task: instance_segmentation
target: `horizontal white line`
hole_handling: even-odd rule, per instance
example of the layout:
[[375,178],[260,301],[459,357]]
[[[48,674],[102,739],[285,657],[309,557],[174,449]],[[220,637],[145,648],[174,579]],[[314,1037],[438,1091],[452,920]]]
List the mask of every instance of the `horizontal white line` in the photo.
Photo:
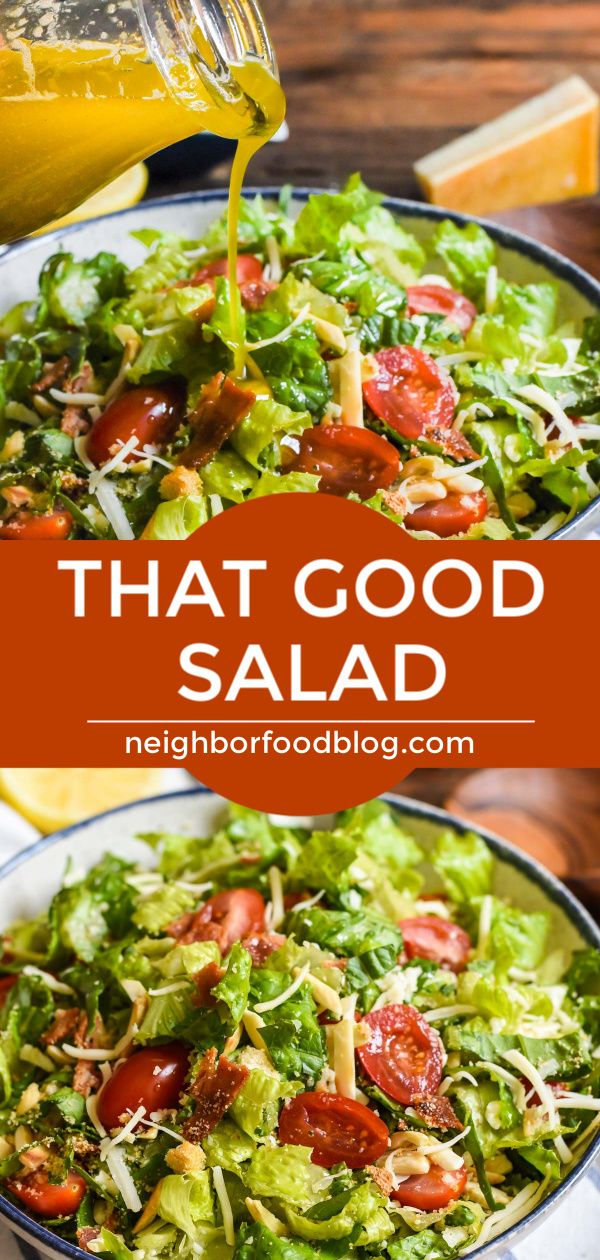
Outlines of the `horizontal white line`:
[[195,726],[205,725],[214,726],[226,725],[243,726],[249,725],[264,726],[289,725],[350,725],[354,726],[365,725],[436,725],[535,725],[536,719],[443,719],[427,718],[405,719],[308,719],[280,719],[275,717],[266,719],[87,719],[87,724],[116,725],[154,725],[169,726],[181,724]]

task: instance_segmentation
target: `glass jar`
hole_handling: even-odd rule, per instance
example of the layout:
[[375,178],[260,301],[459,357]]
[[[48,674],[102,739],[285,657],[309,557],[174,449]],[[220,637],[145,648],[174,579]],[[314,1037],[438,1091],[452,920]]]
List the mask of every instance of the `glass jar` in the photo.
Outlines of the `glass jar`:
[[277,129],[285,111],[271,44],[256,0],[100,0],[0,0],[0,242],[26,234],[65,214],[134,163],[176,141],[205,130],[239,140],[252,136],[254,149]]

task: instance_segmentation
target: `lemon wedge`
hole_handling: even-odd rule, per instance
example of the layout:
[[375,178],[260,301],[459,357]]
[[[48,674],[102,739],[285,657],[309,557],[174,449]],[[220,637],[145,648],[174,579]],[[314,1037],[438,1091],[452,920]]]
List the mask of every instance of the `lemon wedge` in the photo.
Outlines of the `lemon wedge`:
[[100,190],[67,215],[54,221],[32,235],[39,235],[67,225],[98,217],[131,207],[140,201],[147,189],[149,174],[145,163],[139,163],[122,174]]
[[152,768],[44,769],[0,769],[0,797],[15,809],[40,831],[47,834],[63,828],[104,810],[150,795],[161,790],[164,772]]

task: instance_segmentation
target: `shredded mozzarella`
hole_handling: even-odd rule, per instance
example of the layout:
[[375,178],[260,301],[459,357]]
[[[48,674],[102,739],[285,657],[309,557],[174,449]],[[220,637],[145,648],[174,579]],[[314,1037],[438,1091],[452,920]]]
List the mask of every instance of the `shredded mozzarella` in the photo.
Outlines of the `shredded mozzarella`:
[[139,998],[142,998],[146,996],[146,990],[143,985],[139,981],[132,979],[120,979],[121,986],[132,1002]]
[[96,468],[89,478],[89,489],[91,494],[95,493],[101,481],[108,475],[122,464],[127,456],[133,452],[137,446],[137,436],[133,435],[124,443],[120,443],[120,448],[115,455],[103,464],[100,468]]
[[[322,1007],[331,1011],[332,1013],[340,1015],[342,1012],[342,1002],[338,993],[330,986],[313,975],[309,970],[306,975],[306,981],[310,987],[315,1001]],[[299,974],[299,969],[295,967],[294,972],[295,976]]]
[[223,1219],[223,1223],[226,1243],[230,1246],[235,1246],[235,1233],[232,1209],[227,1193],[222,1169],[218,1166],[214,1166],[212,1170],[213,1182],[214,1187],[220,1206]]
[[114,487],[106,481],[97,486],[96,495],[99,504],[103,512],[113,529],[115,534],[119,540],[135,540],[135,536],[120,499]]
[[491,895],[487,895],[483,898],[480,910],[478,934],[477,955],[480,959],[485,958],[486,951],[492,924],[493,901]]
[[541,1183],[531,1183],[522,1190],[499,1211],[493,1213],[485,1219],[476,1241],[466,1249],[465,1254],[475,1250],[479,1250],[484,1243],[504,1232],[530,1212],[535,1204],[545,1195],[548,1184],[548,1178]]
[[126,1163],[124,1153],[117,1148],[107,1149],[106,1158],[107,1167],[121,1195],[127,1209],[138,1214],[142,1209],[142,1204],[134,1182]]
[[582,449],[578,434],[577,429],[555,397],[538,385],[532,384],[516,390],[517,395],[539,406],[552,417],[561,435],[562,444],[570,443],[577,449]]
[[91,1094],[86,1100],[86,1111],[89,1119],[101,1138],[106,1138],[107,1133],[98,1116],[97,1106],[99,1094]]
[[558,1135],[554,1140],[553,1144],[562,1163],[567,1164],[573,1161],[573,1155],[569,1147],[562,1136]]
[[105,396],[97,393],[87,392],[78,392],[80,393],[67,392],[54,388],[50,388],[49,392],[52,398],[61,404],[66,406],[73,405],[80,407],[86,408],[93,405],[101,405],[104,401]]
[[265,239],[265,245],[268,259],[268,263],[265,269],[265,273],[269,272],[267,278],[275,283],[280,283],[283,272],[281,253],[278,242],[275,236],[271,234]]
[[521,1112],[525,1111],[527,1103],[525,1089],[521,1081],[515,1076],[502,1067],[489,1061],[479,1061],[476,1066],[492,1073],[505,1082],[510,1088],[516,1108]]
[[433,1023],[458,1016],[477,1014],[477,1009],[473,1006],[465,1004],[456,1004],[450,1006],[438,1008],[424,1013],[424,1017],[429,1023]]
[[556,1100],[551,1089],[546,1083],[539,1072],[521,1052],[515,1049],[503,1052],[502,1058],[514,1067],[531,1083],[547,1113],[550,1124],[559,1125],[559,1118],[556,1105]]
[[106,1153],[110,1148],[119,1144],[126,1140],[133,1132],[139,1122],[146,1116],[146,1107],[140,1106],[135,1112],[130,1115],[130,1119],[126,1123],[115,1136],[107,1140],[107,1144],[103,1153],[101,1147],[101,1156],[106,1158]]
[[362,356],[359,349],[350,349],[339,362],[339,399],[342,415],[342,423],[355,427],[364,427],[363,416],[362,367]]
[[344,354],[347,348],[346,338],[341,328],[329,321],[311,314],[308,317],[314,328],[320,341]]
[[72,987],[58,980],[50,973],[40,969],[32,965],[26,965],[23,969],[23,974],[29,976],[36,976],[40,978],[44,981],[48,988],[57,993],[68,995],[72,995],[76,992]]
[[271,893],[271,907],[270,926],[275,929],[281,924],[285,915],[284,897],[283,892],[282,875],[280,869],[276,866],[271,866],[268,874]]
[[274,1009],[289,999],[300,987],[307,977],[309,970],[309,964],[306,964],[297,974],[294,980],[283,993],[276,997],[265,1002],[257,1004],[254,1008],[254,1013],[259,1015],[263,1013]]
[[264,348],[268,346],[288,339],[298,325],[305,321],[310,311],[310,307],[307,303],[290,323],[271,338],[267,338],[261,341],[246,343],[246,349],[250,351]]
[[185,990],[189,988],[189,981],[185,980],[181,980],[160,988],[147,990],[150,997],[162,996]]
[[487,314],[492,314],[496,305],[498,293],[498,269],[496,265],[491,265],[486,273],[485,292],[485,310]]
[[250,1040],[255,1047],[264,1051],[268,1054],[268,1048],[260,1033],[259,1029],[264,1026],[264,1021],[261,1016],[250,1010],[247,1010],[242,1017],[242,1021],[247,1034]]

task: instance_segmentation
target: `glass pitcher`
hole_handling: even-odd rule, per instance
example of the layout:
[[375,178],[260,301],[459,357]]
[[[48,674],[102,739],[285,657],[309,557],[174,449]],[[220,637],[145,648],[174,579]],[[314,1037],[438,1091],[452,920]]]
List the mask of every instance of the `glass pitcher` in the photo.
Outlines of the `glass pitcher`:
[[253,149],[275,132],[284,115],[284,100],[267,31],[254,0],[19,0],[0,0],[0,241],[5,242],[28,233],[65,214],[134,163],[172,143],[206,129],[239,141],[251,137]]

